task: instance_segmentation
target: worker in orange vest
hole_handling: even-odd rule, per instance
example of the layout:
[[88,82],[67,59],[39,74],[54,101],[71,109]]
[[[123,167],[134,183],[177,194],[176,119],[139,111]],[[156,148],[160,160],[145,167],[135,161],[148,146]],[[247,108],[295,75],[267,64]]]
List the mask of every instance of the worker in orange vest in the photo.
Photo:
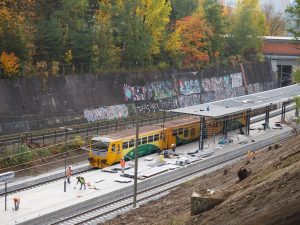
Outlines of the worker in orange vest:
[[120,165],[122,170],[123,175],[124,173],[125,165],[125,163],[126,165],[125,160],[123,156],[120,161]]
[[18,211],[20,203],[20,197],[18,196],[14,196],[13,198],[14,206],[14,210]]
[[73,173],[72,168],[72,167],[73,166],[69,165],[66,171],[67,181],[68,183],[72,183],[70,181],[71,175],[72,177],[72,171]]

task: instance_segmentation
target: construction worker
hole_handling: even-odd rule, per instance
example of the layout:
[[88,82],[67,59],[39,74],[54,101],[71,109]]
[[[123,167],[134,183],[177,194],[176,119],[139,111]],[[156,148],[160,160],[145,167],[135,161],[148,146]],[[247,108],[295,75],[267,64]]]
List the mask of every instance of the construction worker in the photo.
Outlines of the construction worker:
[[125,160],[123,156],[120,161],[120,165],[122,170],[123,175],[124,173],[125,165],[125,163],[126,165]]
[[171,147],[173,152],[175,152],[176,148],[176,144],[172,144]]
[[85,180],[83,177],[79,176],[76,177],[77,179],[76,187],[79,182],[81,185],[80,189],[82,189],[82,187],[83,185],[85,190],[86,189]]
[[14,206],[14,210],[18,211],[20,203],[20,197],[18,196],[14,196],[13,198]]
[[70,185],[71,182],[70,181],[71,175],[72,177],[72,171],[73,173],[72,168],[72,167],[73,166],[69,165],[66,171],[67,181]]

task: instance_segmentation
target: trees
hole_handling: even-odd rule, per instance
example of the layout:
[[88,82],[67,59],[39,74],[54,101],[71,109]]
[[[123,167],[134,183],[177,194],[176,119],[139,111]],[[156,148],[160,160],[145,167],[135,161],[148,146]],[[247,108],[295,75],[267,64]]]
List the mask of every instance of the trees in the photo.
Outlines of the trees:
[[291,21],[290,26],[288,30],[288,31],[292,33],[297,41],[299,41],[300,35],[300,19],[299,21],[300,13],[300,0],[295,0],[294,3],[294,5],[287,8],[286,11],[290,16],[291,17],[290,20]]
[[63,61],[65,52],[71,49],[73,53],[73,58],[74,62],[88,62],[90,58],[90,52],[91,36],[87,26],[86,18],[88,6],[88,0],[76,1],[78,0],[69,0],[55,1],[51,4],[42,0],[37,0],[36,9],[39,20],[37,27],[37,34],[35,39],[36,49],[35,61],[45,60],[48,61]]
[[239,0],[236,7],[230,20],[231,25],[228,40],[228,45],[227,52],[231,55],[235,55],[239,54],[245,57],[256,55],[260,51],[262,44],[262,36],[266,34],[266,30],[265,17],[259,6],[258,0]]
[[182,50],[184,53],[184,64],[189,65],[198,65],[202,66],[209,61],[208,49],[209,47],[208,41],[208,37],[212,35],[212,31],[205,22],[203,15],[199,12],[192,16],[186,17],[178,21],[176,25],[181,35],[182,41]]
[[266,34],[272,36],[281,36],[285,35],[286,31],[285,28],[286,24],[285,20],[281,14],[275,12],[273,5],[269,4],[265,4],[263,7],[263,11],[265,15],[266,20],[267,32]]
[[223,16],[223,7],[219,2],[218,0],[203,0],[203,7],[204,17],[208,25],[212,30],[211,35],[207,37],[209,38],[208,54],[210,61],[210,63],[214,63],[220,55],[224,55],[223,53],[224,48],[225,28],[225,19]]
[[[32,47],[31,43],[32,37],[32,29],[29,18],[33,19],[30,9],[30,7],[34,5],[34,2],[30,0],[21,1],[5,0],[0,2],[0,55],[3,52],[12,53],[22,61],[26,61],[30,60],[31,56]],[[25,16],[27,13],[27,17]]]
[[171,16],[171,20],[178,20],[190,15],[198,9],[199,2],[197,1],[199,0],[171,0],[172,10]]
[[4,74],[9,77],[17,73],[19,70],[20,65],[19,64],[19,60],[14,54],[14,53],[7,54],[6,52],[2,52],[2,54],[0,56],[0,67],[4,70]]

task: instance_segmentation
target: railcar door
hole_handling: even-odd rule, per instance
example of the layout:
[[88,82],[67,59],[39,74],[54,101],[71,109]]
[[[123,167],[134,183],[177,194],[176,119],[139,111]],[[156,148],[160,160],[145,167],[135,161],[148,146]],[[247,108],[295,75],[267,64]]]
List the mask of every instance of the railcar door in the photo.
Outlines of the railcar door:
[[109,154],[109,164],[111,165],[115,164],[119,162],[122,156],[121,149],[121,142],[113,142],[110,147]]

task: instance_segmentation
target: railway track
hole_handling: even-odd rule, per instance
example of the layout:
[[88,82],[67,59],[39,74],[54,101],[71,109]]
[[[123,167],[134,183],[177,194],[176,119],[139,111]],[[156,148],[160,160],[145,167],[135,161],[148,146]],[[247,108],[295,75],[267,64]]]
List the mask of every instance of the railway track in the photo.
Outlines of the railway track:
[[[12,135],[0,136],[0,150],[8,148],[14,145],[19,145],[28,141],[33,144],[37,146],[44,147],[48,145],[53,145],[66,142],[74,137],[74,136],[78,135],[86,139],[96,134],[105,134],[130,127],[135,126],[136,121],[135,118],[129,118],[116,121],[99,122],[99,123],[74,126],[63,127],[55,129],[50,129],[27,133],[16,134]],[[162,113],[159,113],[155,115],[144,116],[140,121],[140,126],[142,126],[161,122],[164,117]],[[172,120],[181,117],[172,113],[166,113],[165,118],[166,121]]]

